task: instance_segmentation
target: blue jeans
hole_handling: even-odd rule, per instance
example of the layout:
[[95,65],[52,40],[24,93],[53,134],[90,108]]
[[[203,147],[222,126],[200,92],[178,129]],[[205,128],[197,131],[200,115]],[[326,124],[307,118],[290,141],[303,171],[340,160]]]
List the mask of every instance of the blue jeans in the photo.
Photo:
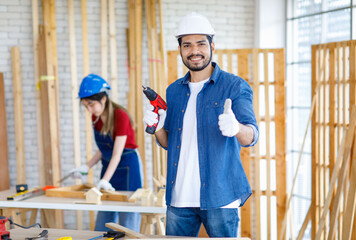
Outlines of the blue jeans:
[[201,223],[203,223],[210,238],[211,237],[237,237],[237,233],[239,220],[238,213],[237,209],[220,208],[208,210],[200,210],[200,208],[185,208],[167,207],[166,226],[166,235],[181,236],[186,236],[197,237],[200,229]]
[[106,227],[105,228],[105,223],[114,222],[114,223],[118,223],[123,226],[137,232],[140,232],[141,217],[140,213],[124,212],[115,212],[99,211],[97,215],[96,220],[95,231],[107,231],[112,230]]

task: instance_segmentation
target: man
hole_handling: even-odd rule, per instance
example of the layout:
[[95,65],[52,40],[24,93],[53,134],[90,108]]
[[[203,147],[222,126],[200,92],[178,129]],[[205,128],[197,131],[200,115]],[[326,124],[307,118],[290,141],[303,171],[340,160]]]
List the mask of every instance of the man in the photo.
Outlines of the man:
[[241,163],[240,154],[241,146],[253,146],[258,140],[258,130],[252,104],[253,96],[252,90],[246,81],[239,77],[221,70],[217,64],[211,61],[215,46],[213,41],[214,31],[207,18],[197,13],[191,13],[183,18],[179,25],[176,37],[179,44],[178,48],[183,62],[190,71],[182,78],[177,80],[168,87],[166,92],[167,102],[167,111],[159,110],[159,117],[152,111],[145,111],[144,122],[149,125],[158,124],[155,136],[159,144],[168,150],[166,199],[167,209],[166,234],[180,236],[197,236],[202,222],[210,237],[237,237],[237,232],[239,219],[237,208],[243,205],[251,194],[251,189]]

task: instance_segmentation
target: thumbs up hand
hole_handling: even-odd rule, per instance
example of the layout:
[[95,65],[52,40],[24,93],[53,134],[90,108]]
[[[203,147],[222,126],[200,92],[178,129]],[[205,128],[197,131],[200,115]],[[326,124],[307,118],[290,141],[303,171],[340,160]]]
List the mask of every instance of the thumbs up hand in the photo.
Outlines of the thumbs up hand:
[[232,103],[231,99],[226,99],[224,106],[224,110],[223,114],[219,115],[219,120],[218,122],[219,128],[224,136],[231,137],[235,136],[240,130],[240,124],[237,120],[231,108]]

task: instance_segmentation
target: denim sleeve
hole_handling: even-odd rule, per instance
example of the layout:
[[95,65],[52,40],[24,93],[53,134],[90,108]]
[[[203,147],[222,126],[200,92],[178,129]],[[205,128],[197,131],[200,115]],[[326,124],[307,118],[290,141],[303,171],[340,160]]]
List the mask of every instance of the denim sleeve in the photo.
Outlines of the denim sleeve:
[[240,145],[244,147],[249,147],[253,146],[257,143],[259,136],[259,132],[255,126],[251,124],[247,124],[246,126],[250,126],[253,130],[254,135],[253,137],[253,141],[248,145]]
[[248,147],[253,146],[257,143],[259,135],[258,127],[253,108],[253,92],[251,88],[248,83],[244,80],[240,78],[238,82],[234,87],[234,92],[235,94],[233,100],[233,110],[235,114],[237,119],[240,123],[244,125],[249,126],[253,129],[253,140],[250,144],[245,146],[241,145],[244,147]]

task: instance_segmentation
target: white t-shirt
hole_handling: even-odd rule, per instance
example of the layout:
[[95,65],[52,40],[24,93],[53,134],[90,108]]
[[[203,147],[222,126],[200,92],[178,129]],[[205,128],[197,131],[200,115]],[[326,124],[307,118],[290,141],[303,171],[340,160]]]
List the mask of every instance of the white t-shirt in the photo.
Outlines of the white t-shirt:
[[[208,79],[195,83],[189,82],[190,93],[190,97],[188,101],[187,106],[183,120],[182,137],[180,154],[176,180],[175,184],[172,191],[172,198],[171,205],[175,207],[200,207],[200,189],[201,185],[199,167],[199,158],[197,138],[196,102],[197,96]],[[239,199],[223,207],[224,208],[237,208],[240,204],[240,199]]]

